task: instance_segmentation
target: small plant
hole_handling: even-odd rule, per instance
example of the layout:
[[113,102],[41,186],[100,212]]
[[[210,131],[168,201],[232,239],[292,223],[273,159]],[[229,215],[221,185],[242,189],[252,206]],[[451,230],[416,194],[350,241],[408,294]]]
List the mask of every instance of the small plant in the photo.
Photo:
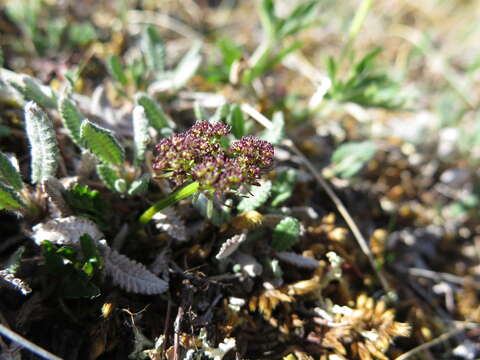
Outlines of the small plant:
[[199,192],[203,192],[209,195],[220,195],[237,191],[243,185],[259,185],[258,181],[261,177],[261,171],[272,165],[274,149],[269,142],[250,136],[244,137],[237,141],[233,142],[229,149],[225,149],[221,142],[222,138],[230,133],[229,127],[220,123],[213,124],[207,121],[198,122],[189,130],[180,134],[175,134],[168,138],[162,139],[156,148],[158,153],[153,166],[159,177],[167,178],[177,186],[188,184],[158,202],[150,208],[141,216],[140,221],[143,224],[147,223],[155,213],[180,200]]

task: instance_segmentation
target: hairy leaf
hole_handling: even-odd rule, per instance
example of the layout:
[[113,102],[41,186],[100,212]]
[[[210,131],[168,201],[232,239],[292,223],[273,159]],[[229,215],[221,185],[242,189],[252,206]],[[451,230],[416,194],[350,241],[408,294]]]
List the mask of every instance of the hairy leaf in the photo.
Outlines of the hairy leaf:
[[139,179],[133,181],[130,185],[130,186],[128,190],[128,194],[133,196],[134,195],[139,195],[143,194],[147,192],[151,176],[149,173],[147,173],[142,175]]
[[119,181],[119,178],[115,169],[111,168],[108,164],[98,164],[96,168],[97,172],[97,174],[101,180],[110,190],[115,191],[116,191],[115,184],[118,179]]
[[125,152],[123,148],[110,130],[101,127],[85,119],[80,128],[80,137],[82,142],[85,146],[88,149],[97,157],[104,162],[115,165],[122,165],[125,159]]
[[59,102],[59,112],[61,116],[64,125],[73,141],[79,146],[81,147],[80,129],[83,118],[81,114],[77,108],[74,103],[65,96],[63,96]]
[[136,99],[137,103],[144,108],[145,112],[145,116],[148,118],[149,124],[159,132],[161,132],[164,128],[168,128],[170,127],[168,123],[167,117],[160,106],[152,99],[145,94],[139,94]]
[[164,293],[168,288],[168,283],[155,275],[145,268],[145,266],[119,253],[112,249],[105,247],[104,250],[104,270],[106,274],[112,278],[113,283],[130,292],[150,295]]
[[336,149],[332,156],[332,169],[335,174],[345,179],[353,176],[359,172],[367,162],[371,160],[377,151],[377,147],[374,142],[367,141],[362,142],[351,142],[345,143]]
[[74,213],[74,214],[88,218],[94,221],[102,229],[109,229],[109,224],[107,220],[109,212],[110,214],[108,203],[101,199],[100,194],[97,190],[92,190],[85,186],[76,183],[72,188],[65,191],[63,195],[65,200]]
[[198,43],[193,46],[181,60],[176,67],[174,71],[173,78],[173,87],[177,90],[183,87],[197,71],[200,65],[201,61],[200,49],[202,44]]
[[145,30],[142,35],[141,47],[145,60],[147,66],[150,71],[156,73],[163,73],[165,69],[166,55],[166,51],[163,40],[157,31],[153,26],[147,26]]
[[21,84],[10,80],[10,85],[14,87],[17,91],[21,93],[22,95],[27,101],[32,100],[43,107],[48,109],[52,108],[56,108],[56,101],[54,97],[46,94],[34,80],[28,76],[24,75],[21,79]]
[[17,192],[16,192],[11,188],[7,186],[0,182],[0,209],[4,208],[8,210],[15,211],[19,210],[25,206],[24,202],[20,198]]
[[273,234],[272,248],[277,251],[281,252],[286,250],[290,248],[298,241],[300,234],[300,224],[298,220],[294,218],[290,217],[285,217],[275,228]]
[[285,136],[284,127],[284,116],[283,112],[275,112],[272,119],[273,128],[264,130],[260,135],[260,138],[269,142],[273,144],[273,145],[277,145],[283,140]]
[[249,195],[241,200],[237,207],[238,211],[242,212],[250,210],[254,210],[256,209],[265,203],[270,195],[272,184],[269,180],[262,182],[260,186],[252,186],[250,190],[250,195]]
[[30,143],[31,151],[31,179],[33,183],[38,183],[50,176],[54,177],[57,169],[57,159],[58,149],[53,124],[46,114],[38,105],[33,102],[28,102],[25,107],[25,123],[27,136]]
[[7,155],[0,151],[0,180],[9,186],[18,191],[19,191],[23,188],[23,184],[21,176],[19,172],[10,159]]
[[149,121],[146,116],[144,107],[140,106],[136,106],[133,111],[133,121],[134,143],[134,161],[137,167],[141,165],[145,158],[145,152],[150,139],[148,132]]

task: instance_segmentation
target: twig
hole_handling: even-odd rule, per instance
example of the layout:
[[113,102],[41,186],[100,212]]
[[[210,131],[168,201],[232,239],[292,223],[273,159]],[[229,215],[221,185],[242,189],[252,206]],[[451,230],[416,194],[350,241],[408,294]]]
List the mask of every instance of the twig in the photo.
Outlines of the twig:
[[469,328],[475,328],[480,326],[479,324],[475,324],[465,323],[461,327],[441,335],[438,337],[418,346],[394,359],[397,360],[405,360],[413,356],[418,353],[443,342],[456,335],[459,333],[464,331]]
[[33,353],[45,359],[50,360],[62,360],[62,358],[56,356],[21,336],[4,326],[4,325],[0,324],[0,334],[8,338],[18,344],[24,348],[29,350]]
[[[300,158],[306,167],[312,174],[320,185],[325,191],[336,207],[338,211],[344,219],[354,236],[362,251],[366,256],[372,268],[379,280],[384,290],[388,295],[392,290],[384,276],[377,270],[374,258],[368,246],[366,241],[355,222],[339,198],[328,183],[315,168],[312,164],[295,145],[292,140],[285,138],[282,143]],[[270,129],[274,128],[272,122],[262,114],[248,104],[242,104],[241,109],[266,128]]]
[[178,309],[177,315],[174,324],[174,343],[173,360],[177,360],[179,359],[178,355],[179,345],[179,339],[181,327],[180,328],[182,318],[184,313],[184,310],[182,305],[180,305]]
[[480,289],[480,284],[470,279],[465,279],[455,275],[447,273],[441,272],[437,272],[425,269],[417,268],[410,268],[407,270],[409,275],[427,278],[438,281],[445,281],[463,286],[467,285],[471,285],[476,289]]

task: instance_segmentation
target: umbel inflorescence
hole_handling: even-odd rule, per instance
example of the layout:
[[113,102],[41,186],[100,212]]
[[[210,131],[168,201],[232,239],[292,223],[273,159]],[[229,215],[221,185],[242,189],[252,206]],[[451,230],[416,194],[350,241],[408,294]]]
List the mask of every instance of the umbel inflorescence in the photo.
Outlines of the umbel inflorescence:
[[197,123],[186,132],[173,135],[160,141],[156,148],[158,153],[153,166],[158,175],[169,179],[177,186],[188,183],[197,182],[201,191],[205,191],[219,195],[237,190],[242,185],[258,185],[258,180],[261,176],[261,171],[271,165],[273,161],[274,147],[268,142],[251,136],[247,136],[233,143],[229,149],[225,149],[221,143],[221,138],[231,133],[229,127],[221,123],[211,123],[207,121],[202,121]]

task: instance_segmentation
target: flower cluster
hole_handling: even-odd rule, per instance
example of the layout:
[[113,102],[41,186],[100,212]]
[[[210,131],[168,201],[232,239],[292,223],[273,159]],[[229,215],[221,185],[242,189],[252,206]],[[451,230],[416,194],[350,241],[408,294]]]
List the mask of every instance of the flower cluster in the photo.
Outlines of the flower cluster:
[[223,149],[220,139],[230,133],[229,127],[220,123],[211,123],[207,121],[197,122],[189,131],[187,131],[161,140],[156,149],[158,153],[153,165],[153,169],[162,176],[168,178],[177,186],[190,182],[197,181],[201,189],[220,194],[235,190],[242,184],[258,185],[258,180],[261,176],[261,170],[267,168],[273,163],[273,146],[269,143],[251,136],[247,136],[233,143],[230,149]]

